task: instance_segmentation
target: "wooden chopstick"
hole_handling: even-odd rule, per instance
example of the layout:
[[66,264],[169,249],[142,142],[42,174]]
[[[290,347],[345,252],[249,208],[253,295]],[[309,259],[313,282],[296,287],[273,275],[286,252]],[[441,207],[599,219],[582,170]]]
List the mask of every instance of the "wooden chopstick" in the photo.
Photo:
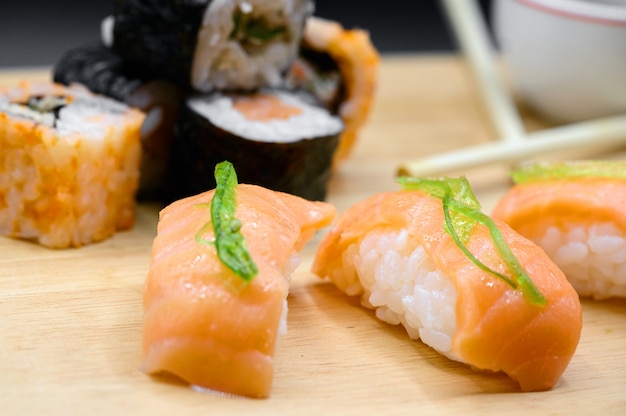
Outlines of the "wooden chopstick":
[[454,151],[402,163],[397,170],[398,176],[433,176],[493,163],[515,162],[541,155],[566,151],[577,151],[583,153],[596,153],[626,145],[626,115],[609,117],[547,129],[529,134],[525,132],[519,112],[496,69],[494,53],[482,14],[475,0],[441,0],[477,82],[492,122],[499,135],[498,140]]
[[456,151],[438,154],[430,157],[406,162],[397,169],[397,176],[425,176],[442,175],[451,171],[462,170],[485,164],[517,162],[540,155],[554,155],[559,153],[575,151],[580,152],[580,157],[584,154],[599,154],[600,152],[618,148],[626,145],[626,115],[622,115],[571,124],[539,131],[526,135],[523,140],[504,140],[484,143]]

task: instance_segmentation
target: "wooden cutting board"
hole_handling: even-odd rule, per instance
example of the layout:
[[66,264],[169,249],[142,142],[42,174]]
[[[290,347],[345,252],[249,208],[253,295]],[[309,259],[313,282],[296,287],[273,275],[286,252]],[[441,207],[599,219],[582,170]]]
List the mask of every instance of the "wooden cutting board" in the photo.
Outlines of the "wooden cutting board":
[[[308,272],[321,233],[304,249],[303,262],[294,275],[289,298],[289,331],[278,343],[272,396],[264,401],[197,392],[184,386],[153,379],[139,371],[142,322],[142,287],[149,265],[151,244],[156,232],[158,204],[140,204],[135,227],[103,242],[78,249],[50,250],[31,243],[0,237],[0,414],[13,415],[149,415],[266,414],[279,415],[360,414],[462,414],[466,415],[535,414],[626,414],[626,301],[583,301],[584,327],[578,350],[562,379],[551,392],[522,393],[505,375],[481,373],[441,356],[422,343],[409,340],[403,329],[379,322],[373,314]],[[393,177],[399,162],[495,139],[464,63],[458,56],[388,56],[383,59],[377,100],[372,116],[353,153],[332,178],[328,199],[341,211],[357,201],[378,192],[398,189]],[[506,166],[476,168],[466,173],[487,213],[509,185]],[[48,70],[0,72],[0,85],[11,85],[23,80],[49,80]],[[528,129],[541,128],[545,123],[525,113]]]

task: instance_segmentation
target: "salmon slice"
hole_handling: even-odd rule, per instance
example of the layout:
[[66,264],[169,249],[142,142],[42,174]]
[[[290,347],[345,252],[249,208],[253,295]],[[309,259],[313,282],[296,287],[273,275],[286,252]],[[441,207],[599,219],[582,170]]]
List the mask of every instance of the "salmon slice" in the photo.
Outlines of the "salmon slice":
[[[403,324],[412,338],[419,338],[450,358],[468,364],[475,369],[502,371],[518,382],[523,391],[551,390],[566,369],[578,345],[582,324],[582,313],[578,296],[561,271],[538,246],[514,231],[503,222],[495,221],[500,232],[536,287],[546,299],[545,305],[532,304],[524,294],[496,276],[477,267],[459,248],[444,228],[444,218],[441,200],[420,191],[399,191],[375,195],[353,206],[343,213],[321,243],[312,267],[313,272],[323,278],[330,278],[342,291],[353,296],[360,295],[364,306],[376,309],[376,315],[387,322]],[[491,269],[507,275],[508,270],[495,249],[487,227],[476,223],[466,244],[470,252]]]
[[613,297],[626,298],[626,268],[624,264],[626,257],[626,179],[613,177],[564,177],[516,184],[499,200],[494,209],[492,215],[504,221],[521,234],[540,245],[565,273],[579,295],[603,299]]
[[303,113],[301,108],[283,103],[278,97],[268,94],[259,93],[245,96],[236,96],[233,100],[233,105],[234,109],[240,112],[246,119],[257,121],[270,122],[276,119],[281,120],[285,120]]
[[[248,285],[218,260],[214,244],[200,244],[194,237],[211,220],[210,207],[214,190],[174,202],[161,211],[158,226],[158,232],[153,244],[151,264],[144,288],[143,371],[150,374],[170,373],[194,386],[239,395],[261,398],[269,397],[273,376],[273,357],[278,336],[286,327],[288,279],[300,260],[297,254],[319,229],[330,224],[336,212],[332,205],[324,202],[312,202],[289,194],[272,191],[258,186],[241,184],[236,187],[236,218],[242,222],[241,233],[245,237],[248,249],[258,269],[258,273]],[[213,240],[213,229],[209,226],[202,238]]]
[[[583,219],[587,221],[614,221],[626,234],[626,217],[623,212],[626,205],[626,179],[618,178],[610,178],[588,177],[590,178],[562,179],[550,181],[532,182],[516,185],[507,192],[494,208],[492,216],[504,219],[512,228],[524,229],[524,223],[533,224],[536,218],[546,215]],[[588,217],[593,212],[593,218]]]

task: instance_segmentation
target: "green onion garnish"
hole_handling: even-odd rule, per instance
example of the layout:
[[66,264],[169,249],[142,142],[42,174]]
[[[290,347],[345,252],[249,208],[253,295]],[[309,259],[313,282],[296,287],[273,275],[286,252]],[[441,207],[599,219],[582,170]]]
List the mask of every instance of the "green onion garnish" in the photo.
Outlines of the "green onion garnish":
[[278,36],[286,34],[286,28],[281,26],[272,28],[266,22],[259,18],[252,17],[250,13],[243,12],[238,7],[233,16],[233,28],[229,35],[229,39],[237,40],[237,41],[259,46],[265,43],[268,43]]
[[[398,181],[405,190],[420,190],[442,200],[444,217],[444,229],[453,239],[455,243],[470,261],[481,269],[501,279],[512,287],[519,290],[534,304],[542,306],[546,304],[546,300],[542,293],[538,290],[506,242],[492,219],[481,211],[480,204],[472,191],[469,183],[465,177],[453,178],[432,179],[409,177],[399,177]],[[495,247],[511,273],[510,277],[490,268],[473,255],[468,249],[466,244],[470,237],[471,232],[476,223],[480,223],[488,229]]]
[[512,176],[514,183],[520,183],[535,182],[545,180],[569,178],[598,177],[626,178],[626,162],[622,161],[598,160],[585,160],[583,161],[547,162],[529,164],[514,170]]
[[[216,188],[210,207],[211,213],[211,221],[203,226],[195,235],[195,240],[201,244],[215,244],[218,257],[223,264],[246,282],[250,281],[258,274],[258,269],[247,249],[245,238],[240,232],[241,222],[234,216],[236,203],[235,192],[238,183],[236,173],[232,164],[227,161],[216,164],[215,170]],[[212,242],[202,237],[212,224],[215,238]],[[206,204],[197,204],[203,206]]]

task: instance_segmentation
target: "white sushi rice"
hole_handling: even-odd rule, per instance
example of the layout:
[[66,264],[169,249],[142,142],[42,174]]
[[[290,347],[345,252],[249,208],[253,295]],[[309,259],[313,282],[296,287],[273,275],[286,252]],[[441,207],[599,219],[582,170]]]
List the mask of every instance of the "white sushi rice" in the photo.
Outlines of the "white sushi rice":
[[[436,268],[434,264],[424,250],[405,230],[373,232],[367,235],[362,241],[349,247],[343,254],[344,269],[354,267],[359,280],[346,285],[346,294],[351,295],[360,295],[363,306],[375,309],[376,317],[393,325],[402,324],[411,339],[418,339],[451,359],[462,361],[451,352],[452,337],[456,328],[456,289],[452,280]],[[333,276],[333,280],[343,278],[340,276]]]
[[[288,259],[282,272],[286,280],[290,281],[292,275],[301,263],[302,259],[298,252],[294,250],[294,251]],[[278,329],[278,336],[284,336],[288,331],[287,317],[288,315],[288,303],[286,297],[283,301],[283,307]]]
[[101,22],[100,29],[101,40],[104,45],[109,48],[112,47],[114,39],[114,30],[115,20],[114,16],[110,15],[104,18]]
[[54,115],[50,113],[42,113],[28,108],[20,104],[10,103],[12,102],[0,100],[0,112],[7,113],[14,117],[18,117],[29,120],[33,121],[36,123],[44,125],[51,127],[54,125],[55,119]]
[[[78,84],[65,88],[64,93],[70,97],[60,110],[57,117],[50,112],[44,112],[29,108],[24,104],[10,101],[10,94],[0,98],[0,112],[5,112],[11,116],[25,119],[53,128],[60,137],[71,138],[76,133],[93,140],[102,140],[110,129],[112,125],[122,122],[126,113],[130,109],[127,105],[109,98],[89,93],[86,89]],[[49,101],[49,103],[42,102],[43,106],[54,105],[53,96],[47,96],[41,99]]]
[[562,228],[555,226],[548,227],[543,235],[535,236],[529,236],[534,242],[540,245],[565,274],[572,285],[581,296],[588,296],[597,299],[604,299],[614,297],[626,298],[626,237],[623,233],[615,224],[607,222],[590,225],[572,224]]
[[265,142],[293,142],[308,138],[315,138],[339,134],[343,128],[343,123],[339,117],[329,114],[325,109],[311,104],[297,95],[277,90],[270,91],[261,91],[267,94],[271,94],[278,98],[283,104],[299,108],[303,112],[285,119],[275,119],[268,121],[250,120],[234,108],[232,97],[222,94],[198,95],[188,99],[188,106],[196,112],[206,118],[213,124],[228,132],[247,139]]
[[56,126],[59,135],[63,137],[77,133],[85,136],[91,139],[101,139],[106,136],[112,124],[119,123],[124,119],[124,115],[130,108],[124,104],[105,97],[89,95],[77,93],[72,103],[64,107],[60,111]]

